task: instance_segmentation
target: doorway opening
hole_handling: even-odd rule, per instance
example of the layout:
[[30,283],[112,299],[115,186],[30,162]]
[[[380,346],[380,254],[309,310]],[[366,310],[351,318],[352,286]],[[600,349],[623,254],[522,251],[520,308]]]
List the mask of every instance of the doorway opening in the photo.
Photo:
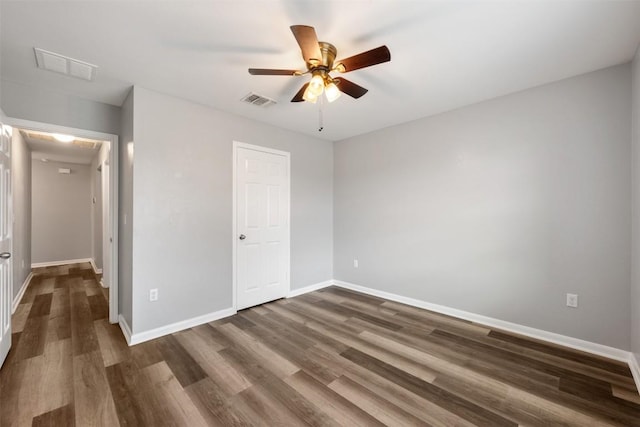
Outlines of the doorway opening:
[[[13,127],[14,143],[21,143],[29,158],[30,176],[22,197],[31,201],[28,207],[31,213],[30,218],[23,218],[22,222],[31,221],[27,226],[16,223],[14,227],[14,246],[21,241],[31,255],[29,263],[14,261],[14,270],[61,266],[85,270],[90,266],[102,286],[109,308],[108,317],[110,323],[118,323],[118,216],[117,212],[118,188],[117,174],[118,166],[118,140],[116,135],[9,118],[5,120]],[[15,212],[20,208],[19,195],[14,192],[14,219],[25,212]]]

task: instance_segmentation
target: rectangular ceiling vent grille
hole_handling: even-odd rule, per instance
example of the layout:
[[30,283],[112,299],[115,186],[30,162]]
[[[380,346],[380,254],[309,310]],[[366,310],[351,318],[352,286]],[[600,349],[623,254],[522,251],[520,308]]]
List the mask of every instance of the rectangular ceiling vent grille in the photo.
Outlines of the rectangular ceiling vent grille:
[[34,48],[37,66],[42,69],[67,75],[73,77],[93,82],[98,66],[78,60],[38,48]]
[[265,108],[270,106],[276,104],[276,101],[272,99],[251,92],[243,98],[241,101],[246,103]]

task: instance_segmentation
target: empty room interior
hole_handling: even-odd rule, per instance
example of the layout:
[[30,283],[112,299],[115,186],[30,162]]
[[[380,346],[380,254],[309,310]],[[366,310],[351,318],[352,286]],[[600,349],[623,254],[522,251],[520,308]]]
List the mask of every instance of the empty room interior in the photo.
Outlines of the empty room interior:
[[4,1],[0,2],[0,426],[116,426],[347,425],[516,426],[521,425],[640,426],[640,1],[256,1]]

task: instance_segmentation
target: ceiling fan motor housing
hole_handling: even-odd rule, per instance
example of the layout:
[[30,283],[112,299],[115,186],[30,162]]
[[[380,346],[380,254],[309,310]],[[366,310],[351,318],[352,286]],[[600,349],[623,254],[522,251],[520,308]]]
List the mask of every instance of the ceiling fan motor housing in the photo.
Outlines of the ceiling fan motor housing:
[[322,56],[317,62],[314,58],[307,62],[307,67],[309,71],[313,71],[318,68],[327,72],[332,70],[334,61],[337,55],[337,50],[335,46],[330,43],[326,42],[318,42],[320,48],[321,56]]

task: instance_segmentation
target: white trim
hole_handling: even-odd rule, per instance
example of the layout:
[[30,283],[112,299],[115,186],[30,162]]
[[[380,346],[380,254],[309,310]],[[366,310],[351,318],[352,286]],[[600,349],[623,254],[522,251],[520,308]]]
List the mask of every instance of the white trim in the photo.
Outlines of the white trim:
[[98,269],[93,258],[91,258],[90,261],[91,266],[94,272],[94,274],[100,274],[102,273],[102,269]]
[[286,212],[286,243],[285,254],[287,261],[286,281],[287,279],[285,298],[291,294],[291,273],[290,275],[291,261],[290,251],[291,245],[291,233],[290,229],[291,219],[291,156],[290,152],[283,151],[261,146],[240,142],[233,140],[232,157],[232,308],[237,311],[237,238],[238,234],[237,227],[237,162],[237,154],[238,148],[253,150],[283,156],[286,158],[287,177],[286,189],[288,194],[288,204]]
[[28,276],[25,279],[18,293],[15,297],[13,301],[12,308],[12,314],[14,314],[20,302],[23,297],[26,290],[31,280],[34,276],[33,272],[30,272]]
[[126,320],[122,314],[120,314],[119,317],[119,325],[128,344],[128,345],[132,345],[131,341],[131,337],[132,335],[131,330]]
[[71,264],[91,263],[91,258],[85,258],[81,259],[65,260],[46,262],[34,263],[31,264],[31,268],[35,268],[55,266],[59,266]]
[[[109,143],[110,151],[111,154],[109,160],[112,171],[119,171],[118,139],[118,135],[107,133],[58,125],[47,123],[21,119],[6,117],[5,122],[11,126],[29,130],[50,132],[74,135],[74,136],[103,141]],[[110,173],[110,203],[112,227],[112,245],[111,252],[112,256],[111,265],[111,280],[109,298],[109,319],[110,323],[119,323],[118,315],[119,311],[118,304],[118,231],[119,227],[118,218],[118,172],[114,173]]]
[[346,282],[334,280],[335,285],[341,287],[374,296],[447,315],[471,321],[476,323],[541,340],[612,359],[629,363],[630,352],[604,345],[530,327],[485,316],[419,300],[390,293]]
[[[150,330],[131,334],[130,329],[121,315],[120,318],[120,324],[126,339],[128,333],[129,335],[127,341],[129,345],[133,345],[171,334],[180,331],[227,317],[236,314],[236,310],[233,308],[228,308],[219,311],[177,322],[164,326]],[[124,329],[126,325],[126,330]]]
[[318,290],[334,285],[334,281],[330,280],[314,284],[301,288],[290,290],[286,297],[286,298],[290,298]]
[[640,391],[640,363],[638,360],[637,356],[632,352],[630,352],[629,355],[628,363],[638,391],[639,389]]

